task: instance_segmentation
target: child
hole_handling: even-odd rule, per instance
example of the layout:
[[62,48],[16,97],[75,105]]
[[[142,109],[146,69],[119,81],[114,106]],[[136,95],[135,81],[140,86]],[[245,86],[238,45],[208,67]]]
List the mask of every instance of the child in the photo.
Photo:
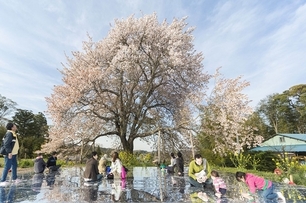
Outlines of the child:
[[279,192],[275,193],[274,190],[274,185],[272,181],[264,179],[264,178],[253,175],[255,174],[246,173],[238,171],[237,173],[236,171],[236,177],[237,181],[246,183],[249,188],[250,192],[251,193],[243,193],[242,196],[250,200],[254,198],[251,196],[253,196],[257,190],[258,195],[263,199],[266,203],[275,201],[279,198],[283,200],[284,203],[286,203],[285,197]]
[[211,170],[211,179],[212,177],[214,187],[216,192],[215,195],[219,198],[221,198],[221,196],[225,195],[227,188],[226,190],[226,185],[224,181],[220,176],[219,178],[219,173],[217,171],[213,170],[212,172]]

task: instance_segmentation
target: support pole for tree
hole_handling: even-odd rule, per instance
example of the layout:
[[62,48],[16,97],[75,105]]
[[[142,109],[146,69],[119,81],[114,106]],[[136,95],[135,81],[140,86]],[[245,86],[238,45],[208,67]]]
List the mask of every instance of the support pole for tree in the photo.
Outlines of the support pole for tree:
[[160,165],[161,162],[160,157],[161,159],[160,154],[160,131],[159,129],[158,137],[158,141],[157,146],[158,144],[158,162]]
[[194,147],[192,134],[190,131],[190,136],[191,148],[193,157],[192,155],[193,158],[195,156]]

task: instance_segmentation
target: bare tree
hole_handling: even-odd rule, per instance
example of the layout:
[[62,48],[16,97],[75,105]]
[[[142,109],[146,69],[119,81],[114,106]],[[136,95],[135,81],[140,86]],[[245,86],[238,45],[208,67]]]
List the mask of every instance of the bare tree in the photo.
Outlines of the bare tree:
[[[107,36],[102,41],[94,42],[89,36],[89,41],[83,43],[83,52],[73,52],[73,58],[67,58],[68,62],[61,71],[64,84],[56,86],[52,95],[47,98],[48,110],[53,120],[56,131],[50,131],[50,137],[53,142],[61,140],[72,133],[67,127],[77,131],[82,122],[92,122],[96,128],[88,135],[92,141],[102,136],[114,136],[119,138],[124,150],[133,152],[135,139],[154,135],[160,130],[174,134],[184,127],[192,113],[191,106],[198,103],[210,77],[203,69],[202,62],[203,58],[202,54],[195,51],[192,43],[193,39],[192,32],[195,28],[187,28],[186,17],[180,20],[175,19],[169,24],[165,21],[159,24],[156,13],[136,19],[133,15],[127,19],[117,20]],[[82,126],[83,132],[90,132],[90,127]]]

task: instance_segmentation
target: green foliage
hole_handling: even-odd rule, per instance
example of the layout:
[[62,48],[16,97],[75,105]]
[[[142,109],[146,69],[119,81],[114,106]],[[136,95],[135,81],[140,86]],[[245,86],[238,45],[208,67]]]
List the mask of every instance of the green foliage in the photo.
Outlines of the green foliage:
[[251,156],[250,161],[250,165],[251,165],[253,170],[256,170],[259,165],[260,161],[260,159],[255,155],[253,156]]
[[5,126],[0,126],[0,144],[2,144],[2,140],[7,130]]
[[293,182],[298,185],[305,185],[306,183],[306,166],[304,165],[305,166],[301,166],[299,169],[299,171],[293,174],[292,173],[293,178]]
[[[276,167],[275,162],[274,164],[273,159],[277,157],[273,152],[269,152],[270,151],[266,152],[248,152],[252,157],[255,156],[256,156],[256,160],[257,158],[259,162],[257,166],[256,165],[256,170],[263,171],[273,172]],[[250,169],[254,169],[254,167],[252,166],[247,167]]]
[[251,159],[251,155],[250,154],[236,153],[234,154],[232,153],[229,155],[230,159],[236,168],[241,169],[239,170],[244,169],[246,169],[248,165],[249,164]]
[[18,166],[22,168],[27,168],[35,166],[34,165],[34,161],[31,159],[21,159],[18,164]]
[[[277,168],[281,169],[287,176],[299,173],[299,172],[303,172],[303,168],[299,162],[298,161],[296,157],[289,157],[287,153],[283,153],[285,154],[280,154],[279,153],[278,158],[272,160],[275,162]],[[288,176],[287,178],[289,178]]]
[[48,137],[48,128],[47,121],[44,115],[40,112],[37,114],[33,114],[32,111],[17,109],[17,111],[13,117],[13,122],[17,124],[18,130],[17,132],[19,136],[18,137],[19,144],[20,148],[19,153],[20,158],[34,158],[35,156],[35,151],[39,150],[41,149],[41,145],[46,141],[46,137]]
[[119,157],[124,165],[127,166],[133,166],[137,165],[137,157],[133,154],[127,151],[123,151],[119,152]]
[[61,165],[62,167],[65,166],[75,166],[75,161],[68,161],[68,162],[64,160],[58,159],[56,163],[58,164],[56,165]]
[[149,164],[152,163],[152,161],[153,157],[151,153],[148,153],[144,154],[140,154],[138,158],[139,163],[143,166],[151,165]]

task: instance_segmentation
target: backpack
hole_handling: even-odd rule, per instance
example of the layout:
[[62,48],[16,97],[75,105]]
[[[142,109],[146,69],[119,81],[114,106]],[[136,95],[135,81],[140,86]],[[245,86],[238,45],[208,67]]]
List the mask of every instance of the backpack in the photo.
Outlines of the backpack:
[[7,155],[7,153],[3,144],[4,140],[6,136],[6,133],[2,140],[2,143],[0,149],[0,154],[3,155]]
[[126,168],[123,166],[122,165],[121,175],[121,179],[125,179],[127,174]]

